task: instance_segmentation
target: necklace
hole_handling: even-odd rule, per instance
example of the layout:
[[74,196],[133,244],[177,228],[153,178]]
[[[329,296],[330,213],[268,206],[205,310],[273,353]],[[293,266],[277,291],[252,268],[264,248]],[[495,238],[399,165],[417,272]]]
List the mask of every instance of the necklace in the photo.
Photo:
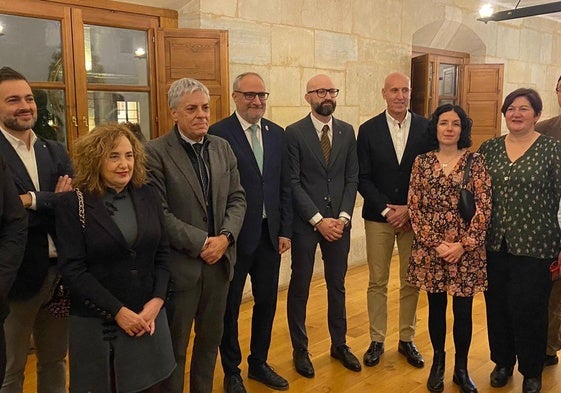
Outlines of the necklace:
[[463,152],[461,151],[460,150],[459,154],[454,155],[453,157],[446,162],[441,162],[442,169],[443,168],[447,168],[450,163],[460,156]]

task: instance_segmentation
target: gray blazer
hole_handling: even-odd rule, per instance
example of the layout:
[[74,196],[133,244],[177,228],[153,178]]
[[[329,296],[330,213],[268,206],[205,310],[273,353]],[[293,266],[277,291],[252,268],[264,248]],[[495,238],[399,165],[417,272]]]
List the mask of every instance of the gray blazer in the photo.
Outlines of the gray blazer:
[[323,155],[319,138],[309,115],[286,128],[293,196],[294,211],[293,228],[295,233],[301,233],[314,230],[308,221],[318,212],[325,217],[339,217],[339,212],[344,211],[352,216],[357,192],[359,170],[355,134],[353,128],[350,124],[333,118],[332,124],[333,130],[333,139],[330,160],[327,164]]
[[[204,195],[196,174],[186,152],[178,140],[178,131],[176,126],[170,133],[146,143],[147,163],[150,180],[160,194],[164,211],[164,220],[171,247],[171,277],[174,290],[184,290],[198,282],[204,262],[199,256],[200,252],[208,235],[207,211]],[[224,139],[211,135],[207,135],[212,196],[212,204],[214,215],[215,234],[219,233],[223,230],[231,232],[236,240],[242,224],[246,208],[245,193],[241,185],[235,156],[228,143]],[[235,261],[235,244],[228,248],[224,256],[227,260],[226,267],[231,280]]]

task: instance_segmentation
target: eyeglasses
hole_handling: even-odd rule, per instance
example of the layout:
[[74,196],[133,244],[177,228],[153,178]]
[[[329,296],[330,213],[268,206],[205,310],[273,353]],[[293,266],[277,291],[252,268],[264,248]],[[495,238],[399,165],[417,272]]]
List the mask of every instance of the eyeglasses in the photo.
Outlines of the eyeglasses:
[[315,89],[317,90],[308,91],[307,94],[316,93],[318,97],[322,98],[326,97],[326,96],[328,92],[330,96],[334,98],[338,96],[340,90],[338,89]]
[[267,92],[243,92],[238,90],[234,90],[234,92],[238,93],[243,94],[244,98],[249,101],[253,101],[257,95],[260,101],[265,101],[268,99],[269,93]]

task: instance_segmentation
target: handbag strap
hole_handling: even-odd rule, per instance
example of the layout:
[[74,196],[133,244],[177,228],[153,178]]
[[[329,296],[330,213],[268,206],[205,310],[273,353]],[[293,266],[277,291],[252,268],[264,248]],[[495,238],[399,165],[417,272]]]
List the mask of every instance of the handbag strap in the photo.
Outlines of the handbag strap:
[[82,231],[85,231],[85,227],[86,223],[85,215],[84,198],[82,193],[77,187],[75,190],[78,200],[78,209],[80,224],[81,222]]
[[469,153],[464,170],[464,174],[461,188],[465,188],[468,182],[469,178],[469,172],[471,167],[471,163],[473,158],[473,153]]

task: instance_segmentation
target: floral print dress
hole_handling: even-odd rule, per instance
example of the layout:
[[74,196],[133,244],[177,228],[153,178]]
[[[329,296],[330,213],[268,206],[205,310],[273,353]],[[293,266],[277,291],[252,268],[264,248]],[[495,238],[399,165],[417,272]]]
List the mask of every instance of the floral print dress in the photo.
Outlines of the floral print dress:
[[[491,181],[482,155],[466,151],[447,176],[436,155],[436,150],[417,157],[413,166],[408,197],[409,210],[414,237],[408,271],[407,282],[430,293],[447,292],[454,296],[471,296],[487,289],[487,283],[485,236],[491,213]],[[461,218],[458,209],[458,202],[467,158],[473,153],[467,188],[474,193],[476,208],[475,215],[469,223]],[[443,241],[460,242],[465,251],[458,263],[448,263],[437,255],[436,249]]]

